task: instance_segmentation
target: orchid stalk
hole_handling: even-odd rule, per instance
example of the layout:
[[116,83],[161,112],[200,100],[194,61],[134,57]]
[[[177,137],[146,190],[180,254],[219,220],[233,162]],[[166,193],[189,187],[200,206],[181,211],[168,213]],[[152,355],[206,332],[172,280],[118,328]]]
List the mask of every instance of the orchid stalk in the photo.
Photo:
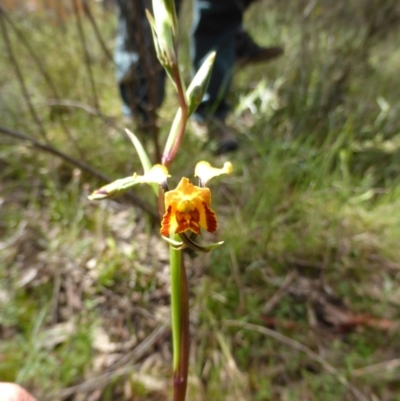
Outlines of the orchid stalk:
[[180,73],[177,48],[177,19],[173,0],[153,0],[153,8],[154,16],[147,12],[152,31],[157,57],[173,83],[178,95],[179,108],[173,121],[164,149],[161,164],[151,165],[150,159],[138,138],[130,131],[126,130],[138,154],[144,171],[143,175],[132,174],[132,176],[119,179],[96,190],[88,198],[92,200],[101,200],[119,196],[138,184],[146,183],[152,186],[158,199],[159,214],[162,218],[160,230],[161,237],[169,244],[171,287],[171,322],[173,342],[173,401],[184,401],[186,396],[189,358],[189,306],[187,277],[181,250],[188,248],[200,252],[209,252],[223,243],[202,244],[198,240],[202,229],[214,234],[217,228],[217,217],[211,206],[211,190],[205,186],[209,180],[222,174],[231,174],[232,164],[227,161],[222,168],[216,168],[204,161],[197,163],[194,174],[199,180],[199,185],[194,185],[187,177],[182,177],[177,187],[170,190],[168,184],[169,173],[168,169],[176,157],[180,148],[188,119],[200,103],[207,87],[215,57],[215,52],[210,53],[186,90]]

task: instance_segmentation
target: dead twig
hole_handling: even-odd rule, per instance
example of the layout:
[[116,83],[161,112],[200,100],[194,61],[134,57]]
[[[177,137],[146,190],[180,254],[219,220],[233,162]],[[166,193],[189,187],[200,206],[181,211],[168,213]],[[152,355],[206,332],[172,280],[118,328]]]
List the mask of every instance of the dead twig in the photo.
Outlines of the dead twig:
[[53,291],[50,311],[51,320],[53,325],[57,324],[57,311],[59,302],[59,298],[61,290],[61,282],[62,284],[61,276],[61,272],[57,269],[55,272],[54,278]]
[[21,70],[16,58],[15,58],[11,42],[10,40],[5,22],[6,21],[4,8],[0,7],[0,28],[3,36],[8,57],[16,73],[18,81],[22,91],[23,95],[33,119],[34,120],[43,139],[47,143],[49,143],[46,132],[42,123],[34,107]]
[[236,254],[233,248],[231,248],[229,252],[230,252],[231,264],[230,263],[231,271],[232,275],[236,283],[238,289],[239,297],[239,310],[244,311],[245,307],[245,296],[243,283],[240,275],[240,271],[239,264],[237,259]]
[[287,289],[298,276],[298,273],[295,271],[293,271],[287,275],[282,283],[280,287],[275,293],[267,302],[263,308],[262,313],[266,315],[270,313],[276,306],[280,301],[285,294]]
[[77,0],[72,0],[72,2],[76,18],[78,31],[82,47],[85,63],[92,92],[93,97],[94,105],[97,109],[100,109],[99,104],[98,96],[95,83],[88,49],[82,23],[81,14],[79,9],[79,5]]
[[296,266],[297,267],[311,268],[320,269],[322,270],[325,269],[325,265],[323,263],[297,258],[288,257],[284,259],[287,260],[285,261]]
[[400,270],[400,264],[386,259],[380,255],[374,254],[372,254],[367,256],[367,259],[373,262],[378,263],[382,266],[390,270],[392,270],[396,271]]
[[87,2],[87,0],[83,0],[82,3],[84,12],[91,24],[94,32],[99,43],[104,53],[109,60],[114,64],[114,60],[112,55],[108,48],[107,47],[103,39],[92,12]]
[[6,249],[7,248],[12,246],[22,238],[25,233],[25,229],[27,226],[27,221],[23,220],[22,220],[18,226],[17,230],[16,231],[7,241],[1,242],[0,243],[0,251],[2,251]]
[[112,118],[106,115],[99,110],[87,104],[82,102],[65,99],[50,99],[44,103],[40,103],[46,106],[58,106],[72,108],[76,108],[84,111],[89,114],[99,117],[103,122],[118,132],[121,133],[124,138],[127,138],[124,130],[120,128],[114,123]]
[[84,393],[96,390],[100,388],[104,388],[106,386],[116,378],[124,375],[132,371],[135,363],[147,353],[151,348],[165,333],[169,325],[167,324],[163,324],[154,330],[147,338],[128,354],[123,357],[114,365],[112,370],[101,375],[90,379],[82,383],[61,390],[42,397],[43,401],[58,399],[65,399],[77,393]]
[[326,371],[332,375],[356,397],[360,401],[369,401],[367,397],[344,377],[338,370],[309,348],[297,341],[275,331],[261,326],[249,323],[231,320],[224,320],[224,322],[227,326],[234,327],[238,327],[243,329],[253,331],[265,335],[274,339],[287,346],[291,347],[297,351],[305,353],[310,359],[319,363]]
[[[59,99],[59,94],[57,88],[50,75],[47,71],[40,57],[38,56],[25,36],[16,26],[12,20],[5,12],[3,15],[6,21],[12,29],[19,40],[26,49],[30,56],[31,56],[39,71],[42,75],[45,81],[51,90],[55,98]],[[84,154],[78,143],[72,134],[64,120],[60,118],[60,124],[66,136],[74,145],[82,158]]]
[[[0,132],[11,137],[26,141],[35,147],[46,152],[61,158],[72,165],[79,168],[93,176],[98,178],[103,181],[108,182],[112,181],[110,178],[91,166],[84,162],[74,158],[62,152],[48,144],[44,144],[35,139],[30,137],[26,134],[0,126]],[[158,216],[146,202],[136,196],[132,193],[127,193],[127,196],[132,200],[135,205],[139,207],[146,212],[147,212],[154,222],[159,221]]]
[[352,372],[352,376],[356,377],[360,377],[366,375],[383,373],[394,370],[395,369],[400,367],[400,358],[395,358],[397,359],[393,359],[375,364],[356,369]]

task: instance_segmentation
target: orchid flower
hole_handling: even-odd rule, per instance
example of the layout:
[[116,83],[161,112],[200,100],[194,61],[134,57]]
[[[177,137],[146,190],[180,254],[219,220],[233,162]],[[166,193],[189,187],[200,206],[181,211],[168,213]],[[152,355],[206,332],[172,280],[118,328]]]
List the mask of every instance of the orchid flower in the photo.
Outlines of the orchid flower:
[[[209,180],[222,174],[231,174],[233,165],[227,161],[222,168],[212,167],[209,162],[202,161],[196,164],[195,176],[199,178],[199,186],[193,185],[187,177],[182,177],[177,187],[169,191],[167,180],[170,176],[166,167],[159,164],[154,165],[145,175],[135,175],[117,180],[93,192],[89,198],[95,200],[113,198],[125,192],[133,186],[140,183],[157,184],[164,190],[165,212],[161,224],[160,233],[167,242],[176,249],[181,249],[188,247],[206,253],[223,242],[202,246],[194,241],[195,237],[201,234],[201,228],[213,234],[217,228],[217,217],[211,206],[211,190],[205,186]],[[171,239],[177,233],[183,242]]]

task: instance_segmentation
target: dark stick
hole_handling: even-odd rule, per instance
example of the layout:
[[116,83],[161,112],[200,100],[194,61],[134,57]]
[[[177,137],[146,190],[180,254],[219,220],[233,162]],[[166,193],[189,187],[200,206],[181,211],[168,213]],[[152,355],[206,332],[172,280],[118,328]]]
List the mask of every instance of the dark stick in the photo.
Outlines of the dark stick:
[[99,29],[91,11],[91,10],[87,2],[87,0],[83,0],[82,5],[83,3],[83,9],[91,24],[94,32],[99,43],[104,53],[109,60],[114,63],[114,60],[112,55],[106,45],[103,39]]
[[82,102],[65,99],[50,99],[44,103],[44,105],[55,106],[61,106],[71,108],[76,108],[84,111],[89,114],[99,117],[102,121],[122,134],[126,138],[125,131],[117,126],[113,121],[112,117],[106,115],[97,109],[93,107]]
[[[103,181],[108,182],[113,181],[107,176],[91,166],[84,162],[76,159],[62,152],[48,144],[41,143],[35,139],[30,137],[23,133],[0,126],[0,132],[14,138],[30,142],[34,147],[59,157],[66,161],[72,165],[77,167],[86,172],[98,178]],[[144,211],[148,213],[154,222],[159,221],[159,219],[157,215],[148,204],[141,199],[136,196],[132,193],[127,193],[127,196],[132,200],[135,205],[139,207]]]
[[46,132],[42,123],[33,105],[22,73],[19,67],[19,65],[14,55],[11,43],[10,41],[5,23],[5,14],[4,9],[0,6],[0,25],[1,29],[4,39],[8,56],[14,68],[25,100],[28,106],[30,112],[34,120],[38,127],[40,133],[43,139],[47,143],[49,143]]
[[147,353],[152,350],[152,348],[165,334],[167,327],[166,325],[161,325],[154,330],[148,337],[113,365],[112,369],[96,377],[90,378],[82,383],[71,386],[52,393],[48,395],[43,396],[43,400],[48,401],[71,398],[75,393],[87,393],[104,387],[113,382],[117,377],[131,374],[135,369],[134,364],[140,360]]
[[87,46],[86,39],[83,28],[82,23],[81,17],[77,0],[72,0],[73,5],[76,17],[77,23],[78,32],[82,46],[82,49],[84,54],[85,64],[87,71],[93,96],[94,104],[97,109],[100,109],[99,105],[98,96],[95,84],[88,50]]
[[[8,16],[6,13],[2,13],[6,21],[11,27],[19,40],[25,47],[30,55],[37,66],[40,72],[53,93],[53,95],[56,99],[60,99],[57,88],[49,74],[47,72],[42,62],[33,49],[29,42],[22,33],[15,25],[13,21]],[[61,118],[60,123],[62,128],[66,136],[74,145],[80,154],[81,158],[83,158],[83,151],[63,120]]]

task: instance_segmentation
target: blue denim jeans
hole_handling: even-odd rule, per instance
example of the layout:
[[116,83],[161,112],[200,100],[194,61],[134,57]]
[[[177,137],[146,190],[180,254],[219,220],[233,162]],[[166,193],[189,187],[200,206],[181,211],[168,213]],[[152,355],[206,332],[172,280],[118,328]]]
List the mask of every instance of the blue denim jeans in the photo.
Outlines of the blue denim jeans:
[[[145,8],[151,8],[151,0],[116,0],[118,7],[118,29],[115,56],[115,61],[117,68],[117,78],[121,96],[124,104],[123,112],[128,115],[140,115],[147,121],[151,109],[160,106],[164,96],[165,74],[155,57],[150,29],[144,12]],[[194,118],[200,121],[212,117],[224,119],[229,110],[229,106],[225,99],[231,86],[232,74],[235,58],[235,33],[241,28],[244,10],[249,0],[193,0],[194,17],[191,35],[191,58],[195,72],[199,68],[209,52],[215,50],[217,54],[208,89],[205,94],[203,100],[195,114]],[[179,9],[180,0],[175,0],[176,5]]]

